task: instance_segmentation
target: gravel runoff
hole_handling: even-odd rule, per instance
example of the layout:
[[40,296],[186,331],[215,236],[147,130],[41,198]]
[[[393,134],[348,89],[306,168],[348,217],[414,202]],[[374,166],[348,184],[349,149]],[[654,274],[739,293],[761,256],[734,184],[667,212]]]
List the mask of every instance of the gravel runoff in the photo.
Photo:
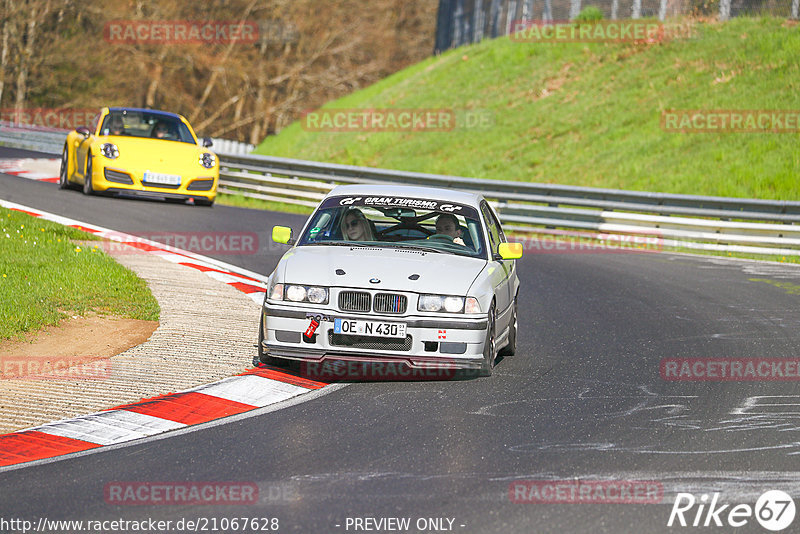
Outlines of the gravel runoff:
[[92,413],[155,396],[187,389],[239,373],[252,367],[256,353],[259,307],[242,292],[195,269],[173,263],[158,256],[128,247],[112,254],[118,262],[132,270],[145,280],[161,308],[160,324],[149,340],[112,358],[108,376],[98,379],[20,379],[0,380],[0,433],[11,432],[54,421]]

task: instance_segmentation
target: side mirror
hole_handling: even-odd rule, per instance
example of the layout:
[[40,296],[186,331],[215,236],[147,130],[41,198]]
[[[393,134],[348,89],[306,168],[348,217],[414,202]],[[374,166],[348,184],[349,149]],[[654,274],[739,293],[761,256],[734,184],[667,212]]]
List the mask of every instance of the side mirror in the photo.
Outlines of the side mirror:
[[84,138],[88,138],[91,132],[90,132],[88,128],[84,126],[80,126],[75,129],[76,132],[84,136]]
[[292,229],[288,227],[278,226],[274,226],[272,230],[272,240],[277,243],[293,245],[292,234]]
[[498,251],[501,258],[506,260],[511,259],[517,259],[521,258],[523,253],[523,249],[522,244],[517,242],[518,243],[501,243],[498,248]]
[[204,137],[202,140],[202,146],[205,147],[209,147],[213,146],[213,143],[210,137]]

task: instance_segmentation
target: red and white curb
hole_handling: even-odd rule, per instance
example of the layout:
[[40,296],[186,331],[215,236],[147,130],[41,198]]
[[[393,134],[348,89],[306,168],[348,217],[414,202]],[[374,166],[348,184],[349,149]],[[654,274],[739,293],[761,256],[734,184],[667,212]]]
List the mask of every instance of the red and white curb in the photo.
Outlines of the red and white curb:
[[53,183],[59,182],[60,163],[60,159],[56,158],[20,158],[18,159],[6,159],[0,160],[0,173],[10,174],[24,178]]
[[[259,367],[229,378],[180,392],[167,394],[87,415],[46,424],[0,436],[0,468],[118,444],[258,409],[323,388],[328,383],[304,378],[288,371],[265,367]],[[98,236],[110,238],[160,256],[175,263],[200,270],[208,275],[248,294],[255,303],[261,305],[266,289],[265,278],[255,273],[202,256],[154,242],[91,225],[0,199],[0,206],[86,231]]]
[[163,395],[79,417],[55,422],[0,436],[0,468],[123,443],[169,431],[176,430],[265,407],[325,387],[327,383],[303,378],[282,370],[267,368],[256,368],[239,375],[181,392]]

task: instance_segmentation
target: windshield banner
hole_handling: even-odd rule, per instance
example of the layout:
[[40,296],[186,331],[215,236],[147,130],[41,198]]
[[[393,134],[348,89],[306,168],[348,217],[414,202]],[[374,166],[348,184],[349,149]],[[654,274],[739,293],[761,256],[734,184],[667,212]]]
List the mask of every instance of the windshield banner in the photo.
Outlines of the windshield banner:
[[446,213],[451,213],[473,218],[478,218],[477,210],[471,206],[445,201],[404,197],[354,196],[346,197],[335,197],[327,199],[321,208],[332,208],[342,206],[363,206],[381,208],[381,207],[392,208],[402,208],[421,209]]

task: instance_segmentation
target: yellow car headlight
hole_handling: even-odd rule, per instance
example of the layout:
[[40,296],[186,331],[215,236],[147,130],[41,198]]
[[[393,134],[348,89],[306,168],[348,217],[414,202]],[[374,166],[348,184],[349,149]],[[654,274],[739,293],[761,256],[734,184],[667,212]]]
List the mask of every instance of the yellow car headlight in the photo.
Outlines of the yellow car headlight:
[[216,164],[216,159],[215,155],[211,153],[206,152],[199,155],[199,163],[205,168],[209,169],[213,168]]
[[106,158],[111,159],[115,159],[119,157],[120,153],[119,149],[116,144],[110,143],[104,143],[101,148],[101,152]]

